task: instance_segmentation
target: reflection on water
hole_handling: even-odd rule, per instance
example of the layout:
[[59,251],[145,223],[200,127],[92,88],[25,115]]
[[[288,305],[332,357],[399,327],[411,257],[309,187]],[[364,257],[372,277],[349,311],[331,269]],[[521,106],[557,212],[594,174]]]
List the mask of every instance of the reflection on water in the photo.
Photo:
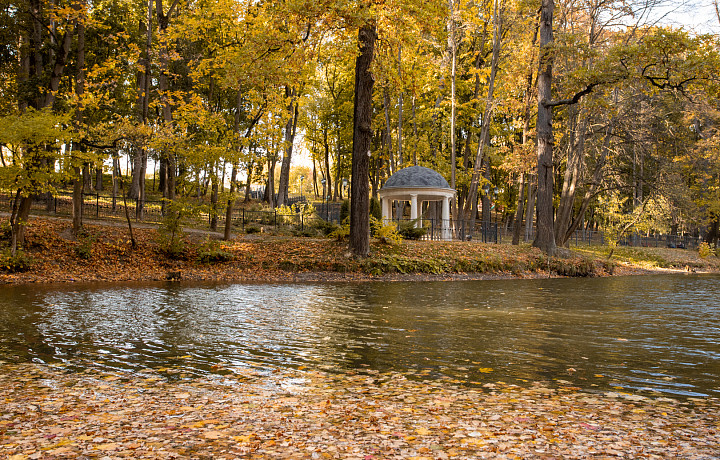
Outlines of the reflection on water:
[[321,284],[165,284],[114,286],[0,287],[0,360],[62,362],[74,365],[116,369],[173,368],[190,375],[208,373],[212,366],[259,368],[302,367],[341,370],[360,368],[398,371],[427,377],[448,376],[463,382],[565,380],[587,389],[621,388],[637,391],[657,391],[674,395],[720,396],[720,306],[716,300],[720,277],[675,275],[619,278],[398,283]]

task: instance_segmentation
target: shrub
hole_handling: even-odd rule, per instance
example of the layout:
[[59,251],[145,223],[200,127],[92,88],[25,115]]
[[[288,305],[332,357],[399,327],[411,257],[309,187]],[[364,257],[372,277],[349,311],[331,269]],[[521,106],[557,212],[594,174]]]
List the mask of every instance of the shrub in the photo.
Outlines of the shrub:
[[344,222],[346,218],[350,217],[350,202],[347,198],[341,203],[340,214],[340,222]]
[[403,238],[397,230],[396,224],[393,221],[386,225],[383,225],[382,221],[378,220],[373,217],[370,217],[370,224],[372,233],[374,237],[379,239],[383,243],[394,245],[401,243]]
[[8,249],[7,251],[5,251],[0,259],[0,268],[7,272],[14,273],[27,271],[31,268],[34,262],[33,258],[23,251],[19,250],[13,256]]
[[350,231],[349,223],[341,226],[337,226],[337,228],[331,232],[328,236],[337,240],[338,241],[344,241],[348,238]]
[[3,222],[0,226],[0,239],[10,241],[11,239],[12,231],[11,226],[9,222]]
[[201,246],[198,256],[199,261],[203,263],[212,263],[232,261],[234,257],[233,254],[225,250],[217,240],[212,240],[208,238]]
[[418,240],[427,233],[426,229],[422,227],[416,227],[417,219],[416,220],[408,221],[401,222],[397,230],[398,232],[403,238],[411,240]]
[[310,227],[305,228],[301,230],[299,229],[295,229],[292,231],[292,235],[298,237],[315,237],[319,236],[318,234],[318,230]]
[[254,225],[249,225],[245,227],[245,232],[248,234],[252,234],[259,233],[263,230],[262,229],[260,226]]
[[86,260],[89,260],[92,256],[94,243],[97,241],[97,236],[89,232],[85,231],[81,231],[78,235],[78,245],[74,249],[75,255],[79,258]]
[[322,219],[318,219],[313,222],[312,227],[317,229],[319,231],[325,236],[330,236],[333,232],[339,228],[339,225]]
[[378,199],[373,197],[370,201],[369,210],[370,216],[375,218],[378,221],[382,219],[382,209],[380,201]]
[[712,248],[709,243],[705,242],[701,242],[698,248],[699,257],[704,258],[706,258],[710,256],[712,252]]
[[185,217],[199,215],[200,209],[185,201],[179,200],[165,200],[165,213],[158,231],[158,241],[161,252],[171,259],[185,259],[187,256],[187,246],[183,229],[183,222]]

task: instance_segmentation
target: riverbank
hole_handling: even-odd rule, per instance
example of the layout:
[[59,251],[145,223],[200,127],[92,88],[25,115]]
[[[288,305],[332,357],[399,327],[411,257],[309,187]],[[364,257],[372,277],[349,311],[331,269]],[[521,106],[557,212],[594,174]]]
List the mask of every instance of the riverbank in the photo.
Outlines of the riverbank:
[[168,235],[148,225],[134,230],[138,246],[132,249],[126,227],[100,222],[86,224],[83,234],[77,238],[71,233],[69,220],[32,218],[28,226],[25,256],[18,266],[7,263],[0,273],[0,283],[8,284],[105,281],[209,280],[218,281],[278,281],[443,280],[558,277],[569,276],[604,276],[649,273],[671,270],[706,272],[720,272],[720,259],[714,256],[700,258],[697,251],[660,248],[616,248],[613,259],[607,260],[606,248],[576,248],[566,257],[547,258],[538,250],[527,245],[519,246],[487,244],[472,242],[429,242],[405,241],[397,246],[373,241],[371,258],[355,260],[348,252],[346,243],[325,239],[259,234],[239,234],[229,242],[219,241],[219,234],[195,231],[183,233],[182,243],[168,244]]
[[412,381],[402,375],[363,371],[335,374],[304,371],[260,375],[243,368],[204,378],[170,381],[150,370],[142,374],[116,374],[91,371],[72,373],[59,368],[33,364],[1,364],[0,369],[0,456],[12,459],[93,458],[192,459],[267,458],[357,459],[582,458],[716,458],[720,449],[719,400],[713,399],[680,401],[661,397],[651,398],[619,393],[590,394],[578,391],[571,382],[529,383],[523,387],[499,382],[470,388],[445,380]]

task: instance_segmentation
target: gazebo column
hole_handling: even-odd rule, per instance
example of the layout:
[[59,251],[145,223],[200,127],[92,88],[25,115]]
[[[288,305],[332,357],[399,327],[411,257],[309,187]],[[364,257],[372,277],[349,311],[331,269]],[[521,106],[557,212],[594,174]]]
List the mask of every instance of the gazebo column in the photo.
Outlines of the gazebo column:
[[419,227],[419,222],[418,218],[419,214],[418,209],[418,198],[417,194],[411,194],[411,205],[410,216],[411,220],[415,221],[414,225],[415,225],[416,228]]
[[442,202],[442,240],[451,240],[450,215],[450,208],[449,197],[445,196]]
[[391,203],[389,198],[385,197],[384,196],[381,200],[382,208],[382,223],[383,225],[387,225],[391,218],[390,214],[391,208]]

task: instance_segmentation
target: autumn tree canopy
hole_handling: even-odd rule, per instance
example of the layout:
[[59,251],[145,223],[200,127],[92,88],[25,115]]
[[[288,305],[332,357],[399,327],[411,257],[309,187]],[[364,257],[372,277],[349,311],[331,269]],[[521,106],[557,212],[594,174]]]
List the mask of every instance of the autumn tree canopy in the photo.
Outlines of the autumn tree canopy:
[[[213,209],[214,221],[251,196],[253,184],[260,187],[269,206],[283,206],[302,184],[306,195],[332,201],[357,193],[373,197],[392,173],[415,164],[434,168],[459,191],[453,207],[456,230],[472,234],[476,225],[499,221],[514,227],[516,241],[533,239],[547,253],[563,246],[577,229],[598,229],[616,237],[623,232],[695,232],[717,241],[720,197],[718,37],[648,23],[655,2],[522,0],[372,1],[367,0],[258,2],[247,0],[0,0],[0,142],[2,146],[0,188],[15,199],[11,221],[14,238],[21,245],[31,198],[70,187],[81,202],[83,190],[103,188],[102,173],[113,176],[112,192],[136,199],[140,213],[147,195],[198,200]],[[376,36],[369,72],[374,83],[366,126],[367,165],[354,169],[356,65],[364,47],[359,42],[370,26]],[[300,185],[290,166],[298,156],[307,157],[308,175]],[[82,226],[81,206],[77,208],[75,230]]]

